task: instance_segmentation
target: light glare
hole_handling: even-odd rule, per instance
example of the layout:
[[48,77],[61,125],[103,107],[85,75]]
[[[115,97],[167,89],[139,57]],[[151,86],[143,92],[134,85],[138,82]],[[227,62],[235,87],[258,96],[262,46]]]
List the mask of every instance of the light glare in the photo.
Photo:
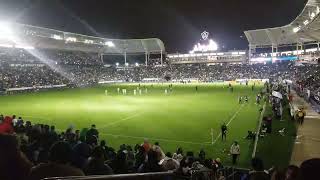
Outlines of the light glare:
[[108,41],[104,43],[106,44],[104,45],[107,45],[109,47],[114,47],[115,46],[113,42],[112,41]]
[[210,39],[208,44],[201,44],[199,43],[194,46],[193,50],[189,52],[191,54],[195,52],[203,52],[214,51],[218,50],[218,46],[216,42],[211,39]]
[[300,30],[300,27],[295,27],[294,29],[293,27],[293,32],[296,33]]

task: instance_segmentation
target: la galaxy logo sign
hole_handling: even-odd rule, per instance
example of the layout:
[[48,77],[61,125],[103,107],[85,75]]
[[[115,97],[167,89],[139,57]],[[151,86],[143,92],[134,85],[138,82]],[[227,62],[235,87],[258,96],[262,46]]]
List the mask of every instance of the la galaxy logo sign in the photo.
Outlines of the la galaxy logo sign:
[[204,30],[201,34],[201,36],[203,40],[207,40],[209,36],[209,32],[205,31]]

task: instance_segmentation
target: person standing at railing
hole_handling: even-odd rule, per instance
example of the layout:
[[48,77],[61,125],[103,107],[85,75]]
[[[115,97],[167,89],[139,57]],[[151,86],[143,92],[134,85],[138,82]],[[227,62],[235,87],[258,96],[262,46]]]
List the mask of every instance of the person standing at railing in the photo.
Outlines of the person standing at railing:
[[240,154],[240,146],[237,141],[233,141],[235,142],[231,145],[230,152],[231,156],[232,154],[232,164],[235,165],[237,161],[237,159]]

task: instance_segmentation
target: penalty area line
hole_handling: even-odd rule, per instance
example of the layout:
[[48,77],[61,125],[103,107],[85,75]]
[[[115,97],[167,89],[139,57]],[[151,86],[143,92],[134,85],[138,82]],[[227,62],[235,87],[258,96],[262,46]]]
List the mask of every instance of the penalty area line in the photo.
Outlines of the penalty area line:
[[[236,117],[244,105],[242,104],[239,108],[233,115],[227,123],[226,126],[230,126],[229,125]],[[221,134],[222,136],[221,131],[218,136],[217,136],[213,142],[214,145],[217,141],[221,136]]]
[[121,119],[105,125],[100,127],[100,128],[97,129],[103,129],[108,127],[113,126],[124,121],[130,120],[131,119],[144,113],[145,112],[139,112],[141,113],[136,113],[134,114]]

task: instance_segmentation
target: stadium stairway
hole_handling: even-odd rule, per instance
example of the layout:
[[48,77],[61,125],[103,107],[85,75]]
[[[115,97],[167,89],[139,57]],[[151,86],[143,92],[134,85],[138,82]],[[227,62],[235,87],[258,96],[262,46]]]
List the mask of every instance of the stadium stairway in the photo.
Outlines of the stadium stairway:
[[309,103],[308,103],[302,98],[297,95],[296,92],[292,91],[293,99],[292,104],[295,108],[293,109],[295,109],[302,106],[305,108],[306,112],[306,116],[303,125],[299,125],[297,133],[297,136],[296,141],[294,145],[291,157],[291,164],[297,165],[299,166],[303,161],[311,158],[320,157],[320,135],[319,131],[320,127],[320,115],[313,109]]

